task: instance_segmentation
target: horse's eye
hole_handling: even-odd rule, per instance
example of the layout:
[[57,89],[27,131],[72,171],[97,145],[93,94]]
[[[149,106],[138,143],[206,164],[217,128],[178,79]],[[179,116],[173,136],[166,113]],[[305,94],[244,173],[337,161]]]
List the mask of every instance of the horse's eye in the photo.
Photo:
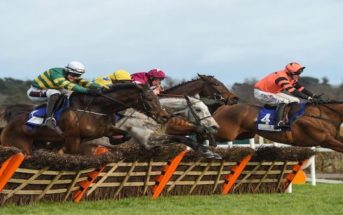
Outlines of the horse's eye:
[[222,96],[220,95],[216,95],[213,97],[217,100],[223,99],[222,98]]
[[201,109],[199,108],[195,108],[196,113],[197,112],[201,112]]

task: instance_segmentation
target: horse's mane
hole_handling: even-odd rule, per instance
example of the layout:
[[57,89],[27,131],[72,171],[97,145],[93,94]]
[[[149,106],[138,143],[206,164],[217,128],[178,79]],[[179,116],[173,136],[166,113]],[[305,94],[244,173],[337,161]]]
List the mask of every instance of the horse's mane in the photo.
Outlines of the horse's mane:
[[313,105],[322,105],[337,104],[343,104],[343,101],[329,100],[327,101],[322,101],[318,103],[312,103],[308,102],[305,104],[310,106]]
[[321,104],[343,104],[343,101],[329,100],[331,101],[326,101]]
[[195,78],[193,79],[188,81],[184,81],[176,85],[164,90],[165,93],[167,93],[172,90],[186,84],[199,80],[201,78]]
[[194,78],[192,80],[188,81],[184,81],[176,85],[164,90],[165,93],[167,93],[174,89],[179,87],[193,82],[196,81],[200,80],[201,78],[202,77],[213,78],[214,78],[214,76],[208,75],[201,75],[201,77],[200,77]]
[[139,90],[142,91],[144,90],[144,87],[135,83],[118,83],[111,85],[112,86],[108,89],[106,89],[105,88],[104,93],[111,92],[121,89],[125,89],[134,88]]

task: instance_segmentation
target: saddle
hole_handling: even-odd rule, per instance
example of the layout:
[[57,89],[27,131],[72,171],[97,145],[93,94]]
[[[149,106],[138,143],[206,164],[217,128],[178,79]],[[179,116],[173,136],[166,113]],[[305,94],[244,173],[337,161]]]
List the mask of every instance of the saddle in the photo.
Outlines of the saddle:
[[[258,131],[259,130],[268,131],[278,131],[289,130],[290,128],[291,127],[285,128],[277,128],[276,130],[275,126],[277,122],[275,121],[276,115],[276,108],[275,106],[265,105],[265,106],[261,108],[256,122]],[[289,125],[291,125],[296,119],[304,114],[305,108],[305,103],[290,103],[285,107],[283,115],[283,121]]]
[[[29,127],[31,128],[36,127],[40,127],[43,123],[46,117],[46,104],[42,104],[42,105],[37,106],[34,110],[29,113],[28,119],[25,124]],[[69,99],[67,95],[61,95],[58,100],[54,108],[54,117],[58,123],[61,117],[63,111],[69,108],[70,107],[70,103]]]

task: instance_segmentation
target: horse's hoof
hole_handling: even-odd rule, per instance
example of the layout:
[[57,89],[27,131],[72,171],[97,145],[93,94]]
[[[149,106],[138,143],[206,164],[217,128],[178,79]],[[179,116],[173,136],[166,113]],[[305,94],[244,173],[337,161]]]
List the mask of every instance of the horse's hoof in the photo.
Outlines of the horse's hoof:
[[208,151],[204,152],[202,154],[205,158],[210,159],[212,159],[216,156],[212,153],[214,152]]
[[222,158],[219,154],[215,153],[214,152],[214,156],[213,159],[220,160],[222,160]]

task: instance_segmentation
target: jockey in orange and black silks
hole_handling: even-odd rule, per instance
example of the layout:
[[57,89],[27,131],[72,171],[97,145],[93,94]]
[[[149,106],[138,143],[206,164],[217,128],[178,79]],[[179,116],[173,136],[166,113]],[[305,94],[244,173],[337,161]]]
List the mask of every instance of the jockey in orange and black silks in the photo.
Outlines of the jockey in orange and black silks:
[[[254,95],[256,99],[265,104],[277,105],[277,116],[278,127],[284,126],[284,122],[282,120],[282,115],[286,104],[294,102],[298,103],[300,102],[299,98],[305,99],[311,101],[317,97],[313,93],[306,89],[298,83],[299,78],[305,67],[304,67],[298,63],[293,62],[286,65],[286,67],[282,70],[277,71],[266,76],[259,81],[255,84]],[[288,94],[282,92],[284,91],[290,93]]]

